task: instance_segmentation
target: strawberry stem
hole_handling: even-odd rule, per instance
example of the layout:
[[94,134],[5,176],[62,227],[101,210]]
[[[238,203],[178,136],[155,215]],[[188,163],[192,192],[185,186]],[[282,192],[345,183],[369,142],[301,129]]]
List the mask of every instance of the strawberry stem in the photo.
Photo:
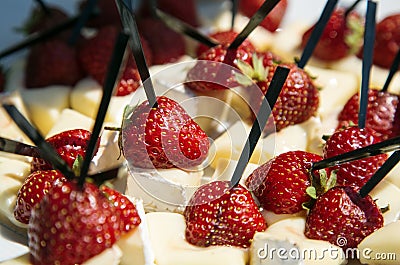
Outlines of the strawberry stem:
[[67,164],[58,154],[52,146],[48,143],[45,140],[37,130],[29,122],[19,111],[14,105],[3,104],[3,107],[14,121],[17,125],[39,149],[40,155],[42,158],[51,163],[53,167],[61,172],[67,179],[71,180],[76,177],[71,168]]
[[298,67],[303,69],[307,63],[311,56],[324,30],[337,4],[338,0],[328,0],[319,19],[315,25],[315,27],[311,34],[310,38],[309,39],[306,44],[301,57],[297,64]]
[[373,51],[375,38],[376,10],[377,3],[371,0],[368,0],[367,6],[366,23],[364,35],[364,47],[363,52],[362,71],[362,75],[360,97],[359,109],[358,122],[358,126],[360,129],[365,128],[367,108],[368,104],[368,95],[370,75],[371,68],[373,60]]
[[234,187],[238,185],[245,169],[251,157],[257,143],[265,126],[279,95],[286,80],[290,70],[287,68],[278,66],[273,76],[269,87],[264,97],[259,111],[253,124],[247,140],[241,154],[231,180],[231,186]]
[[100,104],[91,136],[81,170],[78,184],[82,187],[84,183],[95,150],[109,104],[115,85],[117,79],[120,71],[120,68],[124,55],[129,37],[128,34],[120,33],[116,41],[110,63],[109,63],[104,85],[103,95]]
[[375,173],[361,188],[359,191],[360,196],[364,198],[366,196],[370,193],[373,189],[397,164],[400,160],[400,151],[395,151],[385,162]]
[[243,42],[264,19],[272,10],[278,3],[281,0],[266,0],[257,11],[250,19],[246,26],[244,28],[236,37],[233,41],[228,48],[229,49],[237,49]]
[[390,84],[395,74],[398,70],[400,65],[400,48],[397,53],[395,58],[394,59],[390,68],[390,70],[387,78],[383,87],[381,91],[385,92],[387,91]]

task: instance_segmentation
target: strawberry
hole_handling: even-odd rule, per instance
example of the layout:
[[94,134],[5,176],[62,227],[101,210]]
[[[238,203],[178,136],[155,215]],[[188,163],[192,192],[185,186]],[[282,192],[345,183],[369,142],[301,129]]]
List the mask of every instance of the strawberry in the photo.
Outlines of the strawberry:
[[[355,126],[351,126],[343,129],[337,130],[333,135],[329,137],[325,144],[323,149],[324,157],[327,158],[358,149],[381,141],[380,137],[371,129],[367,128],[361,129]],[[336,171],[337,183],[339,185],[352,186],[357,190],[361,188],[383,164],[387,158],[387,154],[380,154],[382,155],[373,156],[366,158],[346,163],[339,166],[332,167],[331,169]]]
[[[99,13],[94,16],[91,16],[89,20],[87,21],[86,26],[94,28],[101,28],[105,26],[112,25],[121,28],[121,20],[115,1],[105,0],[98,0],[97,3],[97,8]],[[79,8],[81,12],[83,11],[87,4],[88,0],[84,0],[79,3]]]
[[306,189],[312,184],[310,180],[310,170],[312,163],[323,159],[318,155],[302,151],[290,151],[279,155],[268,161],[256,169],[246,180],[245,184],[248,189],[253,192],[263,208],[278,214],[289,214],[296,213],[302,210],[302,205],[312,199],[306,194]]
[[141,221],[135,206],[127,197],[115,190],[103,184],[100,188],[101,191],[115,207],[121,211],[121,218],[122,224],[121,231],[127,232],[133,229],[139,225]]
[[[282,19],[283,19],[287,9],[288,1],[286,0],[281,0],[269,14],[265,18],[260,24],[263,27],[271,32],[275,32],[278,28],[281,23]],[[264,2],[264,0],[248,0],[244,1],[239,1],[239,11],[243,14],[248,17],[252,17],[254,14],[260,7]]]
[[[89,142],[91,136],[91,132],[83,129],[74,129],[72,130],[64,131],[49,138],[45,140],[54,147],[59,155],[66,161],[68,165],[72,168],[75,161],[78,156],[85,157],[87,146]],[[51,165],[40,158],[33,158],[31,165],[31,171],[33,172],[39,170],[48,170],[53,169]]]
[[348,186],[338,186],[329,190],[325,193],[317,198],[315,204],[309,213],[306,220],[305,234],[308,238],[328,241],[332,244],[342,247],[343,249],[354,248],[367,236],[379,228],[383,226],[383,217],[379,209],[373,200],[368,194],[364,199],[352,188]]
[[28,224],[31,214],[31,210],[41,201],[44,196],[50,189],[56,181],[65,181],[64,177],[59,171],[53,170],[48,171],[36,171],[30,174],[25,180],[17,194],[16,205],[14,209],[14,218],[22,223]]
[[[85,72],[96,80],[101,85],[103,85],[109,62],[110,62],[119,29],[114,26],[107,26],[99,29],[98,33],[93,37],[82,42],[78,49],[78,58],[81,65]],[[124,67],[124,70],[117,86],[117,92],[116,96],[122,96],[127,95],[135,91],[140,85],[140,76],[138,72],[137,67],[132,54],[130,52],[128,59]],[[142,38],[142,44],[147,63],[151,65],[152,55],[146,41]]]
[[186,233],[185,231],[186,240],[193,245],[206,247],[212,245],[235,246],[245,248],[249,247],[253,237],[256,232],[264,231],[266,228],[266,224],[256,204],[249,191],[240,185],[233,187],[229,187],[229,182],[225,181],[216,181],[205,184],[195,191],[184,211],[184,215],[186,223]]
[[[313,57],[326,61],[335,61],[358,52],[363,42],[363,35],[364,23],[361,17],[357,12],[353,11],[345,18],[345,8],[340,8],[334,11],[327,24],[318,43],[313,52]],[[304,32],[302,39],[301,47],[304,48],[310,37],[316,25],[314,25]]]
[[[373,129],[379,137],[384,140],[396,136],[400,135],[400,122],[398,110],[397,110],[399,102],[399,96],[385,91],[385,92],[374,89],[370,89],[368,92],[368,100],[366,118],[366,127]],[[337,128],[338,129],[345,127],[352,123],[356,125],[358,121],[359,103],[359,93],[356,93],[350,98],[344,106],[338,117],[339,122]]]
[[123,152],[125,157],[134,167],[143,168],[168,168],[177,167],[185,169],[200,165],[208,155],[209,143],[207,136],[197,123],[193,121],[183,108],[175,101],[164,96],[157,97],[158,107],[150,108],[147,100],[135,108],[132,113],[128,113],[129,119],[123,122]]
[[[69,17],[67,13],[63,9],[58,6],[46,5],[49,12],[50,13],[46,13],[42,8],[38,6],[32,9],[27,19],[21,29],[19,30],[28,35],[34,33],[43,31],[48,30],[66,21]],[[55,37],[63,40],[67,40],[71,34],[72,30],[69,30],[61,32]]]
[[[208,36],[218,41],[220,43],[218,44],[226,45],[230,44],[236,37],[238,33],[232,30],[229,30],[225,31],[218,31],[211,34]],[[203,53],[207,51],[209,47],[205,45],[200,43],[196,51],[196,55],[199,56]],[[253,45],[250,41],[246,39],[241,45],[244,49],[255,50],[254,46]]]
[[138,21],[138,25],[139,31],[143,37],[147,40],[149,46],[153,54],[153,64],[162,64],[176,62],[180,57],[184,55],[186,51],[186,47],[185,42],[183,36],[179,34],[172,30],[168,27],[161,21],[157,19],[148,17],[149,18],[143,18]]
[[82,78],[83,74],[76,57],[76,52],[75,48],[68,45],[65,41],[58,39],[52,39],[35,45],[29,52],[27,59],[27,62],[25,70],[25,84],[27,88],[32,88],[43,87],[53,85],[63,85],[72,86]]
[[203,92],[218,90],[223,90],[232,88],[238,85],[235,79],[235,74],[237,66],[237,61],[240,60],[250,63],[252,59],[252,54],[256,51],[250,46],[241,44],[238,49],[228,49],[228,45],[218,45],[209,49],[198,57],[198,61],[192,69],[190,69],[187,75],[187,79],[185,85],[189,88],[196,91]]
[[[280,64],[278,65],[291,69],[272,112],[277,132],[288,126],[304,122],[316,114],[319,104],[319,93],[317,88],[314,84],[312,79],[308,73],[294,64]],[[261,105],[263,95],[267,92],[268,88],[278,64],[272,64],[273,59],[264,58],[263,67],[258,67],[260,58],[258,56],[253,58],[252,64],[247,64],[241,61],[239,67],[248,77],[256,82],[257,86],[245,82],[244,85],[250,86],[246,91],[249,95],[249,103],[253,110],[253,121],[255,117],[254,113],[257,113]],[[270,133],[272,129],[272,119],[270,119],[265,128],[264,133]]]
[[[400,15],[399,13],[393,14],[386,17],[382,20],[376,25],[376,33],[373,58],[373,63],[378,66],[389,69],[399,49],[400,45]],[[362,51],[357,55],[362,59]]]
[[78,186],[75,182],[69,181],[55,183],[49,191],[39,203],[32,211],[28,227],[28,243],[31,255],[31,261],[34,265],[39,264],[81,264],[92,257],[111,247],[120,237],[124,232],[120,230],[124,225],[121,219],[121,212],[104,195],[97,186],[90,183],[84,183],[83,187]]

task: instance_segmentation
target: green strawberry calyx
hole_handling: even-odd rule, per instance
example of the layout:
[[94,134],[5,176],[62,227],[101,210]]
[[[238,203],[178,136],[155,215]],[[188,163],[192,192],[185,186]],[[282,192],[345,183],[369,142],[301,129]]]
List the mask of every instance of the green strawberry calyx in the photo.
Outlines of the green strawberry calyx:
[[237,66],[242,73],[235,72],[235,77],[237,82],[242,85],[247,86],[254,85],[253,81],[258,82],[266,81],[268,75],[269,69],[269,67],[265,67],[263,63],[263,56],[259,57],[255,52],[252,57],[252,65],[248,64],[248,63],[241,60],[237,60]]

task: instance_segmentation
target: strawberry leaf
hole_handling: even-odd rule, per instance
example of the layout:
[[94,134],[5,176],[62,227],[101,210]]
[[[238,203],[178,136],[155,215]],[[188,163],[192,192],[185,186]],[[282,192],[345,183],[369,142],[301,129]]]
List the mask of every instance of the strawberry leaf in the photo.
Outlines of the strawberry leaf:
[[236,81],[240,84],[244,86],[249,86],[253,85],[253,83],[251,79],[247,76],[243,74],[235,72],[234,74],[235,76]]
[[75,175],[75,176],[79,177],[80,175],[82,164],[84,159],[83,158],[81,155],[78,155],[75,160],[73,164],[72,169]]
[[316,188],[312,186],[308,186],[310,187],[307,187],[306,192],[312,199],[316,199],[317,197],[317,195]]

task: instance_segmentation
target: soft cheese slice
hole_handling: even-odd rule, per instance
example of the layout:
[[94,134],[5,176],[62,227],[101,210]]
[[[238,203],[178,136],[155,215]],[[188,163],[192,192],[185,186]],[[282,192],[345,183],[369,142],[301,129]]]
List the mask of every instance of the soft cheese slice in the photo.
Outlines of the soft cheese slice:
[[400,178],[398,177],[400,174],[400,163],[398,163],[387,175],[384,179],[392,183],[398,187],[399,189],[400,187]]
[[129,197],[130,200],[134,203],[141,221],[140,225],[135,229],[127,234],[121,237],[116,243],[123,253],[121,260],[121,265],[128,265],[132,264],[143,265],[154,265],[155,259],[149,236],[149,229],[147,223],[146,215],[143,206],[143,201]]
[[146,214],[148,224],[151,243],[154,249],[156,264],[161,265],[244,265],[248,263],[247,250],[233,247],[221,246],[199,247],[192,245],[185,240],[185,229],[186,227],[183,215],[176,213],[155,212]]
[[[305,218],[299,217],[293,217],[277,222],[270,226],[263,232],[257,232],[254,236],[250,249],[250,265],[275,264],[302,264],[306,265],[317,264],[347,264],[344,258],[344,254],[340,248],[325,241],[308,239],[304,236]],[[330,255],[330,253],[335,253],[335,255]]]
[[[99,105],[101,100],[102,94],[102,87],[94,80],[90,78],[85,78],[78,82],[72,91],[70,99],[71,108],[85,115],[94,119],[96,117]],[[122,121],[123,113],[126,106],[130,104],[133,98],[135,102],[140,103],[146,100],[146,96],[144,92],[143,88],[139,88],[139,89],[130,95],[117,97],[118,96],[113,96],[110,101],[109,107],[106,116],[105,121],[110,123],[116,126],[120,126]]]
[[62,111],[57,121],[49,131],[45,138],[47,138],[68,130],[79,129],[84,129],[90,131],[91,131],[94,121],[93,119],[76,111],[72,109],[67,108],[63,110]]
[[[233,174],[238,162],[237,160],[229,160],[225,158],[222,158],[218,160],[217,166],[211,178],[212,181],[220,180],[223,181],[228,181],[232,179]],[[259,167],[259,165],[250,163],[248,163],[243,174],[241,179],[240,182],[241,185],[245,186],[245,182],[247,178],[255,169]]]
[[69,107],[69,101],[70,87],[66,86],[51,86],[43,88],[21,90],[21,94],[24,101],[26,103],[27,109],[30,115],[30,118],[34,124],[43,135],[46,135],[58,119],[61,113],[64,109]]
[[160,169],[140,172],[138,171],[133,171],[128,174],[127,181],[126,194],[143,200],[145,210],[149,212],[158,211],[182,212],[184,206],[191,196],[201,183],[201,179],[203,175],[203,170],[189,171],[185,171],[174,168],[171,169]]
[[1,181],[0,190],[0,213],[3,217],[7,219],[12,223],[16,225],[21,227],[25,227],[25,225],[15,220],[13,212],[15,207],[17,194],[25,179],[30,173],[30,165],[29,163],[0,156],[0,177]]
[[400,221],[397,221],[390,224],[379,229],[365,238],[358,246],[358,248],[360,251],[360,261],[362,264],[377,265],[396,264],[400,264],[400,239],[399,235],[400,227]]

